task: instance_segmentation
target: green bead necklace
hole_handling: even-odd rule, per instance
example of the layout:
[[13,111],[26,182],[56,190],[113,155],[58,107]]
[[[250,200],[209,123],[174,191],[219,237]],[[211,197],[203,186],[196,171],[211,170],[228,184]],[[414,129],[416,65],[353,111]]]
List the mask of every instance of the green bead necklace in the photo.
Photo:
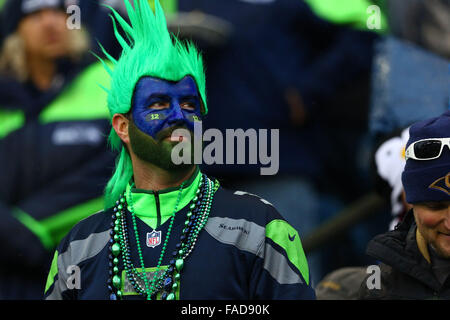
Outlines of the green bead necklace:
[[[135,234],[137,248],[142,270],[142,276],[145,284],[147,295],[147,299],[149,300],[154,291],[156,277],[160,269],[161,263],[165,254],[166,249],[170,236],[174,219],[176,214],[181,197],[182,192],[185,182],[183,182],[180,187],[178,194],[176,203],[172,214],[170,220],[170,222],[167,233],[158,262],[154,276],[150,285],[148,283],[147,272],[146,274],[145,268],[144,261],[140,244],[138,231],[136,221],[134,210],[134,205],[132,200],[131,187],[128,192],[129,206],[128,210],[131,214],[134,232]],[[134,182],[132,186],[133,188]]]
[[[156,299],[156,293],[164,289],[166,290],[163,294],[162,299],[172,300],[176,298],[173,290],[177,289],[180,278],[180,273],[184,265],[184,261],[193,250],[199,234],[205,225],[209,216],[212,201],[214,194],[220,186],[217,180],[213,183],[204,173],[199,182],[194,199],[191,202],[185,223],[182,238],[187,239],[176,246],[180,249],[173,252],[174,258],[171,262],[171,266],[162,275],[160,272],[161,264],[163,260],[172,229],[174,218],[177,211],[181,196],[184,183],[180,186],[180,191],[178,195],[176,204],[172,215],[167,234],[152,280],[150,284],[145,270],[144,261],[140,245],[132,199],[130,190],[128,196],[130,202],[127,207],[125,197],[123,194],[116,203],[113,216],[114,228],[111,234],[113,244],[110,248],[112,252],[112,270],[109,272],[113,274],[112,281],[113,286],[118,290],[114,293],[112,288],[110,299],[122,298],[122,292],[119,290],[121,281],[118,275],[119,271],[117,258],[120,252],[123,259],[125,272],[129,281],[135,288],[137,292],[145,297],[149,300]],[[137,243],[137,248],[142,272],[138,271],[131,262],[130,249],[129,251],[126,221],[124,207],[126,207],[131,214],[134,232]],[[144,283],[144,289],[139,283],[135,275],[141,279]],[[202,188],[203,193],[200,192]]]

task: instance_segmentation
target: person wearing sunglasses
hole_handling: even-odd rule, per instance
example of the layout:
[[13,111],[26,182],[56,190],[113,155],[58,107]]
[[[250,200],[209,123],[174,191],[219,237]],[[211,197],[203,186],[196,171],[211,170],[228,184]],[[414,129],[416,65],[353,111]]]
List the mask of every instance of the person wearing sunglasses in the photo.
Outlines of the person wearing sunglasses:
[[411,126],[409,131],[410,137],[406,145],[405,153],[406,163],[402,176],[402,181],[406,195],[406,201],[413,206],[401,223],[396,226],[394,230],[377,236],[369,242],[366,253],[381,262],[379,272],[369,274],[361,285],[359,297],[363,299],[450,299],[450,109],[440,116],[415,123]]

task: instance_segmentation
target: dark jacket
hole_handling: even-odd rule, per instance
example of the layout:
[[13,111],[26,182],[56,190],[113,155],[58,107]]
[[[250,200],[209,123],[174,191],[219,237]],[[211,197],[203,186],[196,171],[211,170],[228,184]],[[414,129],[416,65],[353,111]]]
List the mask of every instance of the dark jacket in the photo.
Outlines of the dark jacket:
[[367,285],[367,281],[371,274],[362,282],[359,295],[360,299],[417,299],[421,300],[428,299],[450,299],[450,276],[442,285],[437,279],[433,272],[432,268],[419,249],[416,238],[416,230],[417,228],[412,210],[409,211],[404,220],[396,229],[387,233],[376,236],[369,244],[367,250],[367,254],[382,262],[380,266],[381,272],[381,289],[369,289]]
[[59,72],[52,88],[45,92],[40,92],[30,83],[23,84],[4,77],[0,77],[0,121],[2,125],[0,132],[0,240],[2,253],[0,257],[0,299],[25,299],[40,298],[45,285],[45,276],[51,263],[52,253],[57,244],[73,225],[90,213],[100,210],[103,206],[102,192],[113,168],[113,154],[107,149],[106,138],[109,130],[108,111],[106,107],[106,93],[99,87],[98,83],[106,84],[107,75],[100,63],[85,63],[75,64],[68,61],[61,61],[58,66]]
[[[309,269],[298,232],[290,226],[271,204],[256,196],[240,191],[233,192],[220,188],[215,193],[207,223],[200,232],[193,251],[187,258],[181,273],[176,299],[187,300],[240,300],[244,299],[283,300],[315,299],[315,294],[309,283]],[[76,225],[58,246],[50,272],[46,288],[45,298],[49,300],[71,299],[80,300],[106,300],[110,298],[109,283],[111,233],[113,208],[87,218]],[[140,244],[146,243],[146,235],[155,230],[161,231],[164,238],[168,234],[168,226],[173,226],[167,245],[169,252],[175,248],[185,226],[186,215],[192,202],[190,202],[176,214],[172,225],[168,220],[154,229],[138,218],[136,224]],[[144,245],[141,252],[148,273],[156,265],[161,253],[161,246],[150,248]],[[124,280],[121,287],[124,299],[144,299]],[[131,260],[134,266],[139,266],[135,233],[128,229],[131,246]],[[80,274],[79,287],[71,287],[67,268],[77,266]],[[161,200],[164,193],[178,193],[169,189],[155,193],[144,192],[146,197],[157,197]],[[164,271],[170,265],[171,255],[167,252],[161,261],[161,267]],[[119,267],[122,279],[128,279],[124,270],[123,254],[119,254]],[[126,218],[128,227],[132,225],[131,214],[127,211]],[[165,205],[163,200],[156,202],[157,209]]]

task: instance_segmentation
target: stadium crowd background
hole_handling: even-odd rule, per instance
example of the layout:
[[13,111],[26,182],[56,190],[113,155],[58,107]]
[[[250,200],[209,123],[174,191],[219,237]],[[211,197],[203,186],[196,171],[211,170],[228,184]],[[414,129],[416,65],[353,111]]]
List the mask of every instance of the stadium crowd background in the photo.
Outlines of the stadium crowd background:
[[[376,159],[375,154],[382,143],[398,135],[415,121],[439,115],[449,108],[450,2],[443,0],[338,0],[160,0],[168,15],[169,28],[180,37],[193,40],[202,50],[206,65],[209,112],[204,129],[280,129],[280,163],[276,176],[259,176],[259,165],[204,165],[201,170],[218,178],[223,186],[255,193],[272,203],[300,233],[309,260],[313,287],[331,271],[348,266],[362,266],[377,263],[365,255],[365,247],[372,237],[387,230],[391,222],[404,208],[393,210],[392,192],[398,189],[398,182],[388,180],[381,167],[393,169],[387,176],[401,173],[401,144],[392,150],[395,159]],[[115,58],[120,55],[114,36],[108,9],[99,4],[109,4],[125,15],[122,0],[74,0],[66,3],[80,6],[82,30],[70,30],[88,37],[83,59],[58,64],[63,79],[59,86],[52,85],[44,89],[30,83],[30,78],[11,81],[10,66],[1,63],[14,31],[8,29],[8,18],[1,15],[0,86],[0,119],[4,126],[0,131],[0,240],[4,255],[0,260],[0,299],[28,298],[37,300],[41,296],[55,246],[68,230],[88,212],[94,213],[102,208],[101,192],[111,172],[114,156],[108,152],[104,136],[108,133],[107,110],[100,105],[105,96],[98,84],[107,84],[107,75],[98,69],[97,60],[87,50],[100,54],[99,41]],[[71,112],[60,111],[68,100],[73,107]],[[25,83],[26,94],[16,86],[14,82]],[[65,148],[52,150],[51,144],[57,143]],[[344,222],[338,217],[350,217]],[[0,9],[6,1],[0,0]]]

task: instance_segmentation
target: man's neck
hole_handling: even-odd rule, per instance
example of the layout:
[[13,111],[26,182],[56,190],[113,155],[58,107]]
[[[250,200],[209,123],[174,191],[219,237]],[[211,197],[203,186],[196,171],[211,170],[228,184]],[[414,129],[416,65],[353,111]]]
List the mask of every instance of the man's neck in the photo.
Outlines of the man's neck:
[[29,56],[27,58],[27,64],[29,71],[30,79],[36,87],[43,91],[48,90],[51,86],[56,70],[56,64],[54,60],[50,59],[44,59],[39,57]]
[[430,256],[426,240],[423,237],[419,231],[418,227],[416,230],[416,240],[419,250],[428,263],[432,263],[431,262]]
[[178,186],[182,184],[185,180],[189,179],[196,170],[196,166],[194,165],[191,167],[185,169],[187,170],[168,171],[150,164],[142,162],[138,159],[133,159],[133,166],[134,180],[136,188],[140,189],[158,191],[169,188]]

